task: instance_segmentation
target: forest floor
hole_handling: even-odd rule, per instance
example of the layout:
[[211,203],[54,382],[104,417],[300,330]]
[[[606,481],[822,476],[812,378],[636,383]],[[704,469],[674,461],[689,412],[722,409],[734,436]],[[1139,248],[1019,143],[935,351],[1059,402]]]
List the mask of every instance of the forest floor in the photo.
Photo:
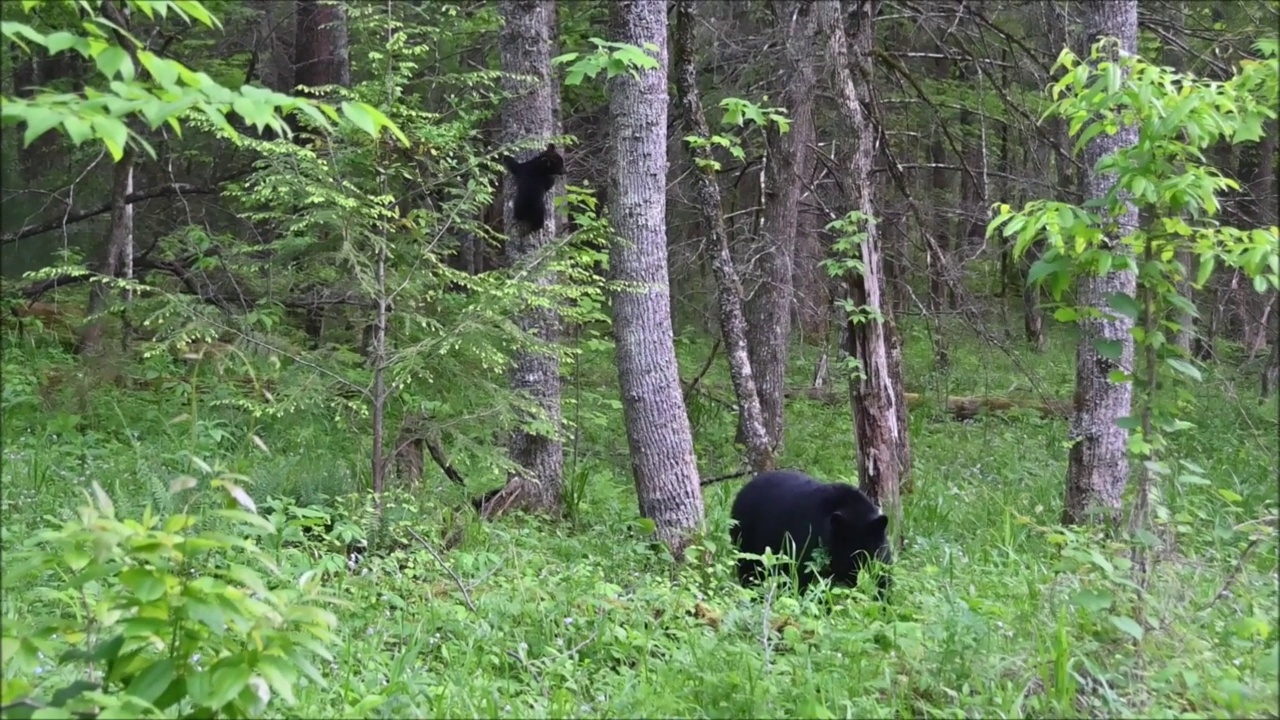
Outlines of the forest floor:
[[[439,717],[965,717],[1082,716],[1275,717],[1280,714],[1277,564],[1277,403],[1257,401],[1256,380],[1231,363],[1207,368],[1204,383],[1189,391],[1184,418],[1198,427],[1175,436],[1170,457],[1199,469],[1161,480],[1154,503],[1153,560],[1145,594],[1135,589],[1126,546],[1059,525],[1065,472],[1067,422],[1026,409],[958,421],[928,401],[910,412],[915,488],[905,501],[892,602],[884,606],[846,588],[799,596],[785,584],[759,594],[737,587],[727,535],[728,508],[741,479],[706,487],[707,534],[678,569],[648,543],[637,515],[620,412],[595,412],[566,463],[574,500],[571,517],[561,524],[519,515],[481,524],[465,499],[500,481],[481,455],[453,458],[471,487],[465,493],[429,463],[421,485],[388,501],[387,517],[414,530],[394,552],[371,552],[349,571],[338,543],[295,544],[262,539],[286,578],[320,565],[327,591],[341,599],[332,661],[319,667],[327,683],[300,682],[294,707],[273,706],[273,717]],[[13,557],[36,532],[68,520],[94,480],[110,495],[121,518],[179,509],[167,490],[174,476],[193,472],[191,456],[242,475],[260,511],[279,526],[293,501],[346,517],[368,517],[339,501],[321,501],[368,481],[367,431],[319,410],[252,419],[234,403],[239,386],[208,373],[198,384],[127,390],[107,381],[48,389],[41,378],[81,374],[74,361],[43,343],[7,338],[4,361],[0,546]],[[951,340],[949,369],[938,371],[924,328],[906,323],[907,390],[929,396],[1039,397],[1005,353],[975,341]],[[848,408],[797,398],[789,403],[783,464],[829,480],[856,481]],[[693,394],[690,406],[701,471],[709,477],[738,469],[731,411],[705,395]],[[1061,333],[1041,356],[1016,348],[1051,397],[1070,400],[1074,357],[1072,339]],[[61,612],[46,587],[4,582],[3,625]],[[580,384],[607,406],[618,397],[610,349],[587,356],[566,397]],[[694,377],[710,349],[707,341],[680,339],[681,377]],[[62,672],[50,659],[44,668],[5,664],[5,676],[49,683]],[[713,396],[729,397],[727,371],[719,361],[702,382]],[[797,348],[793,383],[802,387],[812,372],[814,352]]]

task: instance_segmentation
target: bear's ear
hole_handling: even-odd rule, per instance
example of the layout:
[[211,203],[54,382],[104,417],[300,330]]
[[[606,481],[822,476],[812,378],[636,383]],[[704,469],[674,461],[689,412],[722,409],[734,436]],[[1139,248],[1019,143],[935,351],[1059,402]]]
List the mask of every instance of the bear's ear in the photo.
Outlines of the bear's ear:
[[848,516],[841,510],[834,510],[830,516],[830,523],[835,528],[840,528],[847,527],[848,523]]
[[885,534],[887,531],[888,516],[881,514],[870,521],[868,526],[870,531],[879,534]]

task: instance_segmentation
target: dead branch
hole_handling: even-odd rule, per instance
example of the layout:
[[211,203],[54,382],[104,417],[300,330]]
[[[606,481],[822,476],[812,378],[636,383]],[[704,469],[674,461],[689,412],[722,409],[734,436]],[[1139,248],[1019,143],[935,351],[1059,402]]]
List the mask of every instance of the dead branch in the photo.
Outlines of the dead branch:
[[[111,202],[105,202],[95,206],[69,212],[65,217],[39,224],[25,227],[13,232],[0,234],[0,245],[7,245],[31,237],[58,229],[111,211]],[[191,194],[215,194],[221,191],[219,185],[247,174],[252,170],[243,170],[215,180],[213,186],[200,186],[183,183],[171,183],[131,193],[125,197],[125,205],[162,197]]]

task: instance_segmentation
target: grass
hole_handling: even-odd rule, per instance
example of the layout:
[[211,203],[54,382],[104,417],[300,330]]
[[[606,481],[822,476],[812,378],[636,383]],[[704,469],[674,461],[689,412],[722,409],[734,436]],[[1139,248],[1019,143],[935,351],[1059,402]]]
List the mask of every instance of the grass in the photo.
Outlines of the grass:
[[[706,488],[707,531],[687,564],[677,567],[648,543],[638,521],[620,413],[607,410],[616,393],[610,352],[585,357],[581,373],[583,436],[572,468],[586,480],[582,502],[572,522],[552,523],[527,516],[480,524],[465,508],[465,494],[430,466],[422,487],[395,497],[389,513],[437,548],[448,569],[403,532],[399,550],[371,554],[353,572],[309,546],[273,550],[288,574],[323,563],[327,589],[340,598],[338,636],[324,686],[302,682],[296,706],[274,710],[294,717],[515,716],[576,717],[948,717],[1083,716],[1276,717],[1280,712],[1276,619],[1277,401],[1259,404],[1241,379],[1219,368],[1194,392],[1185,417],[1199,426],[1176,439],[1171,454],[1204,470],[1159,485],[1154,559],[1145,595],[1133,588],[1127,549],[1088,532],[1059,528],[1065,470],[1066,423],[1019,411],[958,424],[929,406],[913,410],[910,426],[916,489],[907,499],[892,603],[885,607],[847,589],[799,596],[785,584],[759,594],[736,587],[727,539],[727,511],[740,480]],[[318,504],[367,482],[367,432],[319,410],[256,420],[226,401],[236,394],[227,382],[209,384],[193,398],[173,390],[122,390],[108,383],[67,384],[41,395],[40,376],[51,367],[73,376],[76,368],[46,346],[8,344],[5,353],[1,546],[8,554],[39,529],[69,518],[91,479],[108,490],[122,515],[171,510],[168,481],[193,469],[190,454],[252,478],[249,490],[265,512],[287,499]],[[936,372],[923,330],[907,325],[906,377],[911,390],[934,394],[1028,394],[1027,382],[1003,353],[950,334],[951,368]],[[785,464],[831,480],[855,480],[848,410],[801,399],[788,405]],[[732,415],[717,403],[695,398],[690,407],[701,466],[707,476],[736,469]],[[1073,360],[1069,338],[1055,338],[1045,356],[1021,355],[1051,393],[1069,398]],[[5,622],[52,612],[39,588],[5,586]],[[480,453],[462,452],[454,459],[474,489],[500,481]],[[680,341],[685,376],[699,368],[708,344]],[[728,398],[727,373],[721,362],[704,382]],[[800,349],[794,365],[796,384],[810,373],[812,354]],[[255,447],[249,432],[261,437],[270,454]],[[456,545],[445,540],[465,527]]]

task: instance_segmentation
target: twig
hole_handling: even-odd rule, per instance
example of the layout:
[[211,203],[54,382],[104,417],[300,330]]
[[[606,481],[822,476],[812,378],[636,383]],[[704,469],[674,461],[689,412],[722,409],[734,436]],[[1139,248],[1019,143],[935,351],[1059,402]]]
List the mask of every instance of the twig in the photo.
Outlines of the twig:
[[712,484],[727,480],[743,477],[751,473],[751,469],[744,469],[733,473],[719,476],[718,476],[704,480],[700,483],[700,486],[705,487]]
[[431,544],[426,541],[423,537],[411,528],[406,528],[410,535],[420,542],[440,565],[450,576],[461,593],[465,603],[472,613],[478,614],[477,609],[472,601],[465,585],[461,579],[444,560],[438,553]]
[[697,387],[700,382],[707,373],[712,365],[719,349],[721,345],[721,338],[717,337],[710,352],[698,374],[689,382],[684,391],[684,396],[687,402],[688,397]]
[[1228,576],[1222,587],[1214,596],[1208,604],[1199,612],[1203,612],[1211,608],[1216,604],[1218,600],[1225,596],[1238,578],[1248,557],[1254,549],[1261,542],[1262,537],[1255,537],[1251,541],[1245,548],[1232,571]]

